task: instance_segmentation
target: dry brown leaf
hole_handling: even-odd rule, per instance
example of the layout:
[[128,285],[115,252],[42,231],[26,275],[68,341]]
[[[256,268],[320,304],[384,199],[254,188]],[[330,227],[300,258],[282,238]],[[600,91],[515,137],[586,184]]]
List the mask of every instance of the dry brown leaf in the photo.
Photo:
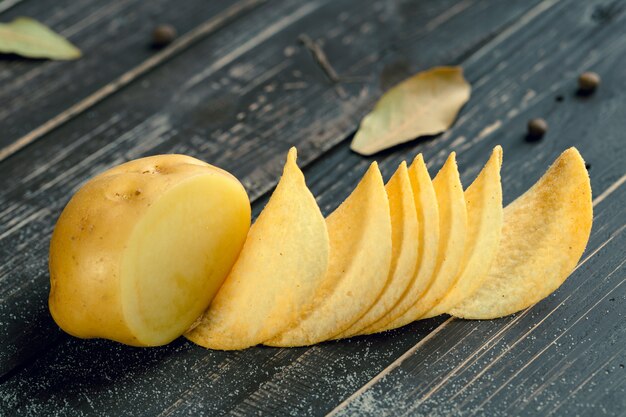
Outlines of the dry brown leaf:
[[62,36],[54,32],[46,26],[33,19],[25,17],[20,17],[15,19],[10,23],[0,23],[0,53],[12,53],[31,58],[45,58],[57,60],[70,60],[79,58],[81,54],[80,50],[73,45]]
[[438,134],[448,129],[454,121],[461,107],[466,103],[470,96],[471,86],[463,77],[463,71],[461,67],[437,67],[416,74],[392,88],[380,98],[373,111],[364,117],[351,145],[352,150],[363,155],[369,155],[416,138],[420,136]]

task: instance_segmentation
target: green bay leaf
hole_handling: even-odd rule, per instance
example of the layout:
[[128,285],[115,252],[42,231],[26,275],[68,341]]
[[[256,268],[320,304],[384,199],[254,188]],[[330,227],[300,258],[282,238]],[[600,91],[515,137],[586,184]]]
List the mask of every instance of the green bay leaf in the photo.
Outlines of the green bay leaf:
[[81,55],[81,51],[68,41],[44,25],[33,19],[26,17],[19,17],[8,23],[0,23],[0,53],[12,53],[31,58],[45,58],[57,60],[70,60],[79,58]]
[[446,130],[451,126],[460,110],[470,97],[471,87],[464,78],[462,68],[458,67],[437,67],[416,74],[398,84],[385,93],[377,103],[373,111],[364,117],[356,134],[351,144],[351,150],[363,155],[369,155],[416,138],[420,136],[437,134]]

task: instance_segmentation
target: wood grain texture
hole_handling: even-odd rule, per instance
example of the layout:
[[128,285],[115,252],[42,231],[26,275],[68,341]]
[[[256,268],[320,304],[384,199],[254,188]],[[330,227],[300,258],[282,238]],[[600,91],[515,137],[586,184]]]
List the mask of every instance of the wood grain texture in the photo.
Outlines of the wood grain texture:
[[[464,184],[468,184],[487,158],[493,144],[503,143],[505,198],[509,201],[531,184],[563,148],[576,144],[591,165],[594,192],[608,211],[597,219],[589,254],[618,226],[621,190],[623,151],[618,133],[625,88],[620,72],[624,43],[620,38],[621,11],[609,12],[612,18],[594,18],[607,2],[578,3],[545,1],[533,9],[534,2],[414,2],[393,2],[367,9],[359,2],[308,3],[283,2],[247,15],[167,63],[133,84],[0,165],[1,172],[0,253],[0,322],[3,326],[2,357],[4,376],[0,391],[0,409],[16,414],[207,415],[324,415],[392,363],[398,366],[388,374],[405,380],[399,392],[389,389],[365,406],[357,399],[338,412],[396,413],[384,399],[393,396],[406,411],[411,411],[414,387],[428,393],[457,368],[472,363],[483,350],[481,371],[501,350],[490,353],[487,347],[520,338],[519,348],[535,347],[522,335],[537,324],[548,347],[553,336],[541,327],[545,302],[559,303],[562,292],[600,299],[608,287],[598,286],[596,293],[564,289],[525,314],[525,327],[506,326],[518,317],[489,322],[446,321],[445,317],[419,322],[385,334],[330,343],[304,349],[253,348],[242,352],[208,352],[181,340],[163,349],[134,349],[103,341],[83,341],[61,335],[49,319],[44,302],[47,294],[46,250],[52,224],[71,192],[89,176],[123,160],[155,152],[185,152],[220,164],[242,178],[253,197],[260,197],[253,207],[257,213],[277,178],[284,153],[291,144],[298,144],[309,183],[326,213],[336,207],[358,181],[369,161],[349,152],[346,140],[381,88],[412,71],[443,63],[463,63],[475,94],[452,131],[429,142],[412,143],[377,156],[387,179],[400,161],[424,151],[433,174],[450,150],[458,151]],[[322,41],[327,57],[340,76],[366,76],[366,82],[341,84],[349,95],[344,101],[296,39],[302,32]],[[603,377],[601,364],[619,359],[617,348],[601,351],[597,344],[585,351],[595,353],[600,360],[590,363],[580,387],[563,393],[589,405],[586,388]],[[598,94],[584,100],[573,93],[577,71],[597,67],[605,80]],[[549,119],[551,130],[543,143],[529,144],[522,139],[526,118],[540,114]],[[622,241],[611,241],[582,267],[606,253],[619,260]],[[567,283],[604,282],[612,264],[593,280],[580,270]],[[484,373],[484,381],[520,368],[502,359],[494,362],[499,374]],[[457,392],[458,380],[450,379],[431,394]],[[612,389],[599,404],[620,404],[619,390]],[[524,380],[533,374],[523,374],[515,394],[526,395]],[[569,335],[584,338],[574,317]],[[470,398],[477,406],[495,390]],[[395,387],[382,377],[373,386]],[[563,28],[551,28],[564,15]],[[578,368],[565,368],[563,378]],[[585,311],[574,303],[574,314]],[[415,380],[410,375],[428,370]],[[618,330],[615,341],[624,345]],[[25,362],[39,355],[33,365]],[[484,406],[500,403],[490,399]]]
[[[80,2],[64,1],[40,1],[17,4],[1,16],[3,20],[25,15],[38,19],[69,39],[83,51],[81,60],[69,62],[24,59],[13,55],[3,56],[0,61],[0,123],[3,134],[0,138],[0,161],[82,112],[204,37],[260,4],[264,0],[250,0],[211,2],[186,1],[175,7],[168,1],[147,2],[130,0],[103,3],[89,0]],[[154,27],[163,22],[170,24],[179,32],[178,39],[166,48],[157,50],[151,46],[151,34]]]

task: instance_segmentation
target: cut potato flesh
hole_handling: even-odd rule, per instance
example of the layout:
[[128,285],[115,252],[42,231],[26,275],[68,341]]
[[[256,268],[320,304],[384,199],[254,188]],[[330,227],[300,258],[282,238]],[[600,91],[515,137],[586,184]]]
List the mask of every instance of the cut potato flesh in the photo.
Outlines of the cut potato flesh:
[[403,316],[410,308],[414,307],[432,280],[435,268],[439,241],[439,211],[434,188],[422,155],[420,154],[415,159],[409,168],[409,176],[418,222],[418,237],[416,265],[416,271],[408,288],[393,308],[384,316],[376,322],[359,332],[361,334],[370,334],[401,326],[399,319],[406,320]]
[[392,229],[392,254],[390,271],[388,279],[382,293],[376,302],[365,315],[338,337],[347,337],[357,334],[363,329],[376,322],[393,308],[405,292],[413,280],[417,266],[418,246],[419,239],[418,232],[417,213],[406,162],[402,162],[385,187],[388,195]]
[[[207,299],[213,298],[232,266],[242,246],[249,224],[229,220],[229,215],[218,215],[236,195],[226,195],[230,190],[220,189],[221,198],[206,198],[210,190],[214,190],[214,178],[210,176],[199,176],[177,187],[154,203],[135,228],[127,244],[127,248],[122,259],[121,278],[121,294],[124,316],[129,326],[141,341],[147,344],[160,344],[164,340],[172,340],[180,336],[207,307]],[[225,238],[232,232],[236,227],[238,239]],[[233,220],[240,216],[229,213]],[[171,323],[175,317],[178,325]]]
[[445,313],[471,295],[480,287],[486,276],[497,252],[502,230],[503,209],[502,204],[502,190],[500,178],[500,170],[502,162],[502,150],[500,146],[494,149],[488,162],[475,180],[464,193],[468,216],[468,228],[467,239],[464,257],[462,261],[459,276],[454,285],[437,305],[421,318],[428,318]]
[[374,162],[354,191],[327,219],[327,224],[330,241],[330,258],[327,276],[327,285],[319,291],[316,299],[317,307],[310,315],[291,329],[272,339],[266,340],[265,345],[286,347],[309,345],[331,339],[347,329],[367,312],[376,301],[386,284],[390,268],[392,248],[392,237],[389,204],[381,174]]
[[561,155],[538,182],[524,194],[505,208],[502,237],[496,258],[484,282],[474,294],[449,311],[453,316],[470,319],[489,319],[502,317],[525,309],[545,298],[562,284],[575,267],[585,249],[591,229],[593,215],[590,183],[583,159],[575,148],[570,148]]
[[114,168],[90,180],[78,191],[64,210],[54,230],[50,248],[50,266],[51,288],[49,307],[55,321],[68,333],[85,338],[102,337],[137,346],[151,346],[165,344],[180,336],[207,307],[239,254],[250,224],[250,206],[246,192],[236,179],[224,171],[190,157],[179,155],[162,155],[132,161]]
[[324,281],[329,259],[329,242],[325,221],[313,196],[306,186],[304,177],[296,163],[296,151],[293,147],[289,153],[282,177],[270,200],[251,229],[238,259],[229,275],[208,309],[193,329],[186,334],[187,338],[204,347],[224,350],[241,349],[264,342],[299,322],[314,306],[314,296]]

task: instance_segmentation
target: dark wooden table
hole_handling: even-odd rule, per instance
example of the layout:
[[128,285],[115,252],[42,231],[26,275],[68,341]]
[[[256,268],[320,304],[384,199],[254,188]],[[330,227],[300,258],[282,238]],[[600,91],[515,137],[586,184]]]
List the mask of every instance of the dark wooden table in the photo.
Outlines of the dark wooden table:
[[[324,415],[583,416],[626,416],[626,287],[625,283],[626,213],[626,2],[622,0],[395,0],[391,1],[133,0],[5,0],[0,3],[0,22],[21,15],[35,17],[64,35],[82,49],[85,57],[73,62],[26,60],[11,56],[0,57],[0,411],[1,416],[37,416],[103,415],[110,416]],[[359,122],[386,87],[414,72],[445,63],[463,65],[474,92],[453,128],[443,135],[392,149],[376,156],[387,179],[399,162],[423,151],[433,173],[451,150],[457,151],[464,184],[468,184],[497,143],[504,147],[503,186],[507,203],[531,185],[562,150],[576,145],[590,165],[595,217],[590,243],[579,267],[557,292],[521,314],[493,321],[464,321],[440,316],[383,334],[295,349],[253,348],[237,352],[210,352],[181,339],[161,348],[137,349],[102,340],[79,340],[62,333],[48,315],[47,248],[54,221],[73,192],[88,178],[115,164],[145,155],[174,152],[193,155],[233,172],[246,186],[257,214],[277,181],[287,149],[297,144],[307,180],[326,214],[348,194],[372,159],[350,153],[348,144]],[[342,81],[334,83],[297,38],[303,34],[318,42]],[[151,29],[162,21],[178,28],[179,40],[160,51],[149,48]],[[585,69],[602,75],[601,88],[590,97],[576,96],[576,78]],[[544,140],[532,144],[524,140],[526,120],[543,116],[551,126]]]

